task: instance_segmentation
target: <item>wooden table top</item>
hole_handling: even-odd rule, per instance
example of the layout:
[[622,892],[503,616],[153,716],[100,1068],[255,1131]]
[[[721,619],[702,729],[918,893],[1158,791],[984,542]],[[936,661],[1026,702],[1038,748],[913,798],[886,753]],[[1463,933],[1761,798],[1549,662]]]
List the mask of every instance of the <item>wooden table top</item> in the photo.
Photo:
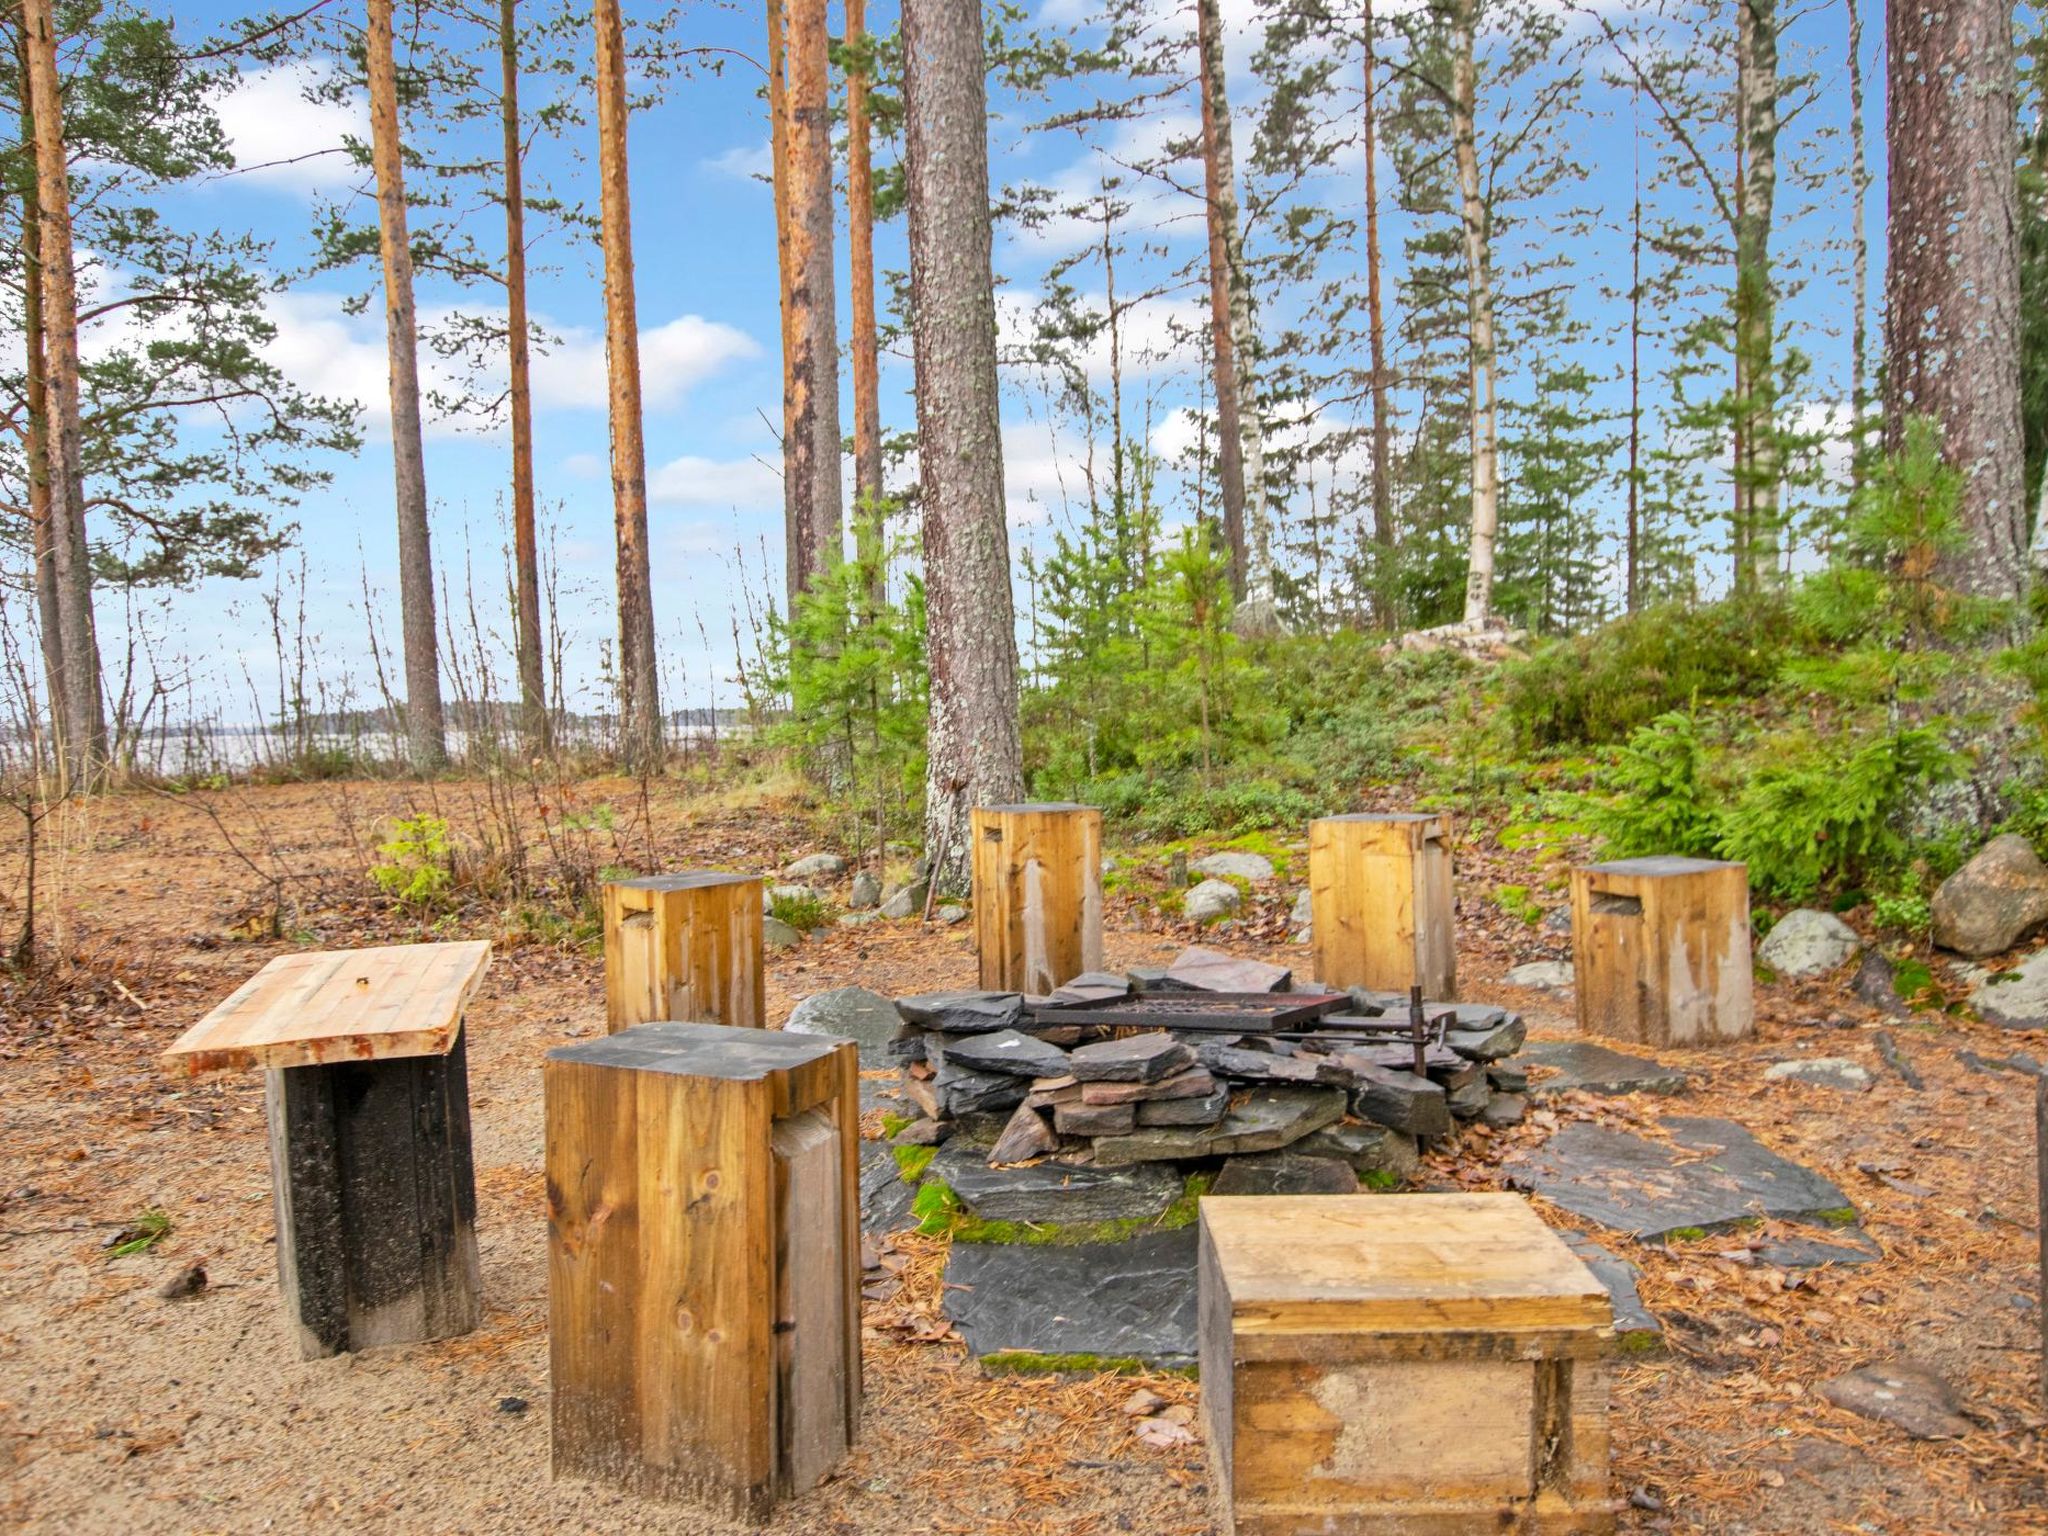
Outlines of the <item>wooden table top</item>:
[[490,962],[491,944],[481,940],[300,953],[275,958],[184,1034],[164,1053],[167,1064],[193,1074],[219,1069],[282,1068],[344,1061],[445,1054],[453,1047],[466,1003],[475,993]]

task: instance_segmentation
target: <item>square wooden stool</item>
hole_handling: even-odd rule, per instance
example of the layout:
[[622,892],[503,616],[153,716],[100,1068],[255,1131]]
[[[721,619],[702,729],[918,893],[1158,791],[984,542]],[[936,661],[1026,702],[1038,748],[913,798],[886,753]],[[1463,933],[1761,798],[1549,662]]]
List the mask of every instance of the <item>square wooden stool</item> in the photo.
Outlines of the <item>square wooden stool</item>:
[[850,1041],[713,1025],[655,1022],[548,1052],[545,1070],[553,1473],[764,1515],[778,1500],[815,1485],[853,1444],[859,1420],[860,1370],[857,1050]]
[[1628,858],[1572,871],[1572,916],[1577,1014],[1581,1029],[1589,1034],[1645,1045],[1709,1045],[1748,1038],[1753,1032],[1751,933],[1747,873],[1744,864],[1675,856]]
[[1456,996],[1456,935],[1449,818],[1428,812],[1327,816],[1310,822],[1308,859],[1314,975],[1324,985],[1405,993],[1419,985],[1427,999],[1446,1002]]
[[608,882],[602,887],[607,1029],[615,1031],[645,1022],[685,1020],[758,1028],[765,1026],[765,987],[763,881],[758,875],[697,871]]
[[1080,974],[1102,968],[1101,810],[1073,803],[1030,803],[974,807],[970,815],[972,903],[982,989],[1047,995]]
[[280,1284],[301,1355],[311,1359],[380,1345],[455,1336],[476,1327],[481,1310],[463,1012],[491,961],[488,941],[470,941],[293,954],[273,960],[168,1049],[166,1063],[195,1074],[212,1069],[265,1069]]
[[1611,1302],[1589,1270],[1518,1196],[1420,1195],[1208,1197],[1200,1203],[1200,1381],[1207,1440],[1223,1529],[1238,1536],[1452,1536],[1475,1531],[1604,1532],[1614,1529],[1608,1481],[1606,1350],[1612,1337]]

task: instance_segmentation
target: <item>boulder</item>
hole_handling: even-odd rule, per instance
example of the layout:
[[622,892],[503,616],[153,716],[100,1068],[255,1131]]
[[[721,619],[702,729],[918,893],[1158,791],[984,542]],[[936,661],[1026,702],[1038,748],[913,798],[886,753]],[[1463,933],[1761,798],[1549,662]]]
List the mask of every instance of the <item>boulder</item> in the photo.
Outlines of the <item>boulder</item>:
[[809,886],[801,884],[776,884],[767,889],[767,898],[771,906],[777,902],[805,903],[820,900],[819,893]]
[[775,917],[763,917],[763,942],[766,948],[773,950],[785,949],[801,943],[803,939],[801,932],[791,925]]
[[855,911],[864,911],[878,907],[881,899],[881,884],[871,872],[863,870],[856,873],[852,881],[847,903],[848,908]]
[[2048,949],[2037,951],[2009,970],[1994,972],[1979,971],[1973,974],[1975,982],[1970,1001],[1979,1016],[1986,1021],[2009,1029],[2035,1029],[2048,1027]]
[[890,1049],[900,1027],[900,1019],[891,1000],[862,987],[843,987],[816,994],[799,1002],[783,1026],[785,1032],[853,1040],[858,1044],[862,1068],[869,1069],[887,1066],[893,1059]]
[[1567,989],[1574,985],[1575,973],[1571,962],[1543,960],[1516,965],[1503,976],[1504,984],[1539,991],[1555,991]]
[[1192,921],[1207,922],[1230,916],[1237,911],[1243,899],[1237,887],[1221,880],[1205,879],[1186,893],[1183,904],[1183,914]]
[[1256,882],[1271,880],[1274,875],[1274,868],[1270,860],[1260,854],[1238,851],[1224,851],[1210,854],[1189,862],[1188,869],[1207,877],[1224,878],[1238,878]]
[[928,882],[922,878],[898,887],[884,895],[880,909],[883,917],[898,920],[921,916],[928,892]]
[[1821,1384],[1820,1394],[1833,1405],[1857,1416],[1893,1425],[1915,1439],[1931,1440],[1962,1438],[1973,1426],[1962,1416],[1953,1386],[1943,1377],[1927,1367],[1904,1362],[1884,1362],[1866,1366]]
[[828,852],[819,852],[795,860],[783,870],[785,877],[793,881],[807,881],[824,878],[837,878],[847,870],[847,861],[839,855]]
[[1798,979],[1819,976],[1838,969],[1862,951],[1862,940],[1849,926],[1834,915],[1812,909],[1797,909],[1778,921],[1756,951],[1756,960],[1781,977]]
[[1451,1130],[1449,1103],[1441,1085],[1410,1073],[1361,1064],[1357,1071],[1356,1114],[1404,1135],[1427,1137],[1444,1136]]
[[1358,1194],[1358,1177],[1348,1163],[1336,1157],[1311,1155],[1292,1149],[1232,1157],[1225,1162],[1210,1191],[1217,1195]]
[[2025,838],[2008,833],[1992,840],[1939,887],[1932,901],[1932,938],[1937,946],[1972,956],[1998,954],[2048,923],[2048,870]]
[[949,903],[938,906],[934,914],[937,921],[946,926],[956,925],[965,920],[969,915],[968,909],[955,903]]

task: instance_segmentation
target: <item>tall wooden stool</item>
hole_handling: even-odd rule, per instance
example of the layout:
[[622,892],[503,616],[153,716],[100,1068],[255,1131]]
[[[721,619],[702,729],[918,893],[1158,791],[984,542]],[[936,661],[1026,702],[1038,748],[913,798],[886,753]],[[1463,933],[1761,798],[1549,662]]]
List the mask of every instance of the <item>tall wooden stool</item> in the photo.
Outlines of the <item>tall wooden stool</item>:
[[1753,1030],[1751,936],[1746,865],[1673,856],[1624,859],[1572,871],[1572,914],[1577,1016],[1583,1032],[1645,1045],[1705,1045],[1748,1038]]
[[301,1356],[315,1358],[381,1345],[456,1336],[478,1325],[481,1303],[463,1013],[490,962],[489,942],[471,941],[296,954],[275,959],[169,1047],[166,1062],[194,1074],[213,1069],[265,1069],[280,1283]]
[[1068,803],[1035,803],[978,807],[971,809],[972,894],[981,988],[1047,995],[1082,973],[1102,968],[1101,812],[1098,808]]
[[1313,969],[1323,985],[1405,993],[1418,984],[1430,1000],[1450,1000],[1456,996],[1456,936],[1449,819],[1439,814],[1387,813],[1334,816],[1311,821],[1309,832],[1309,884],[1311,896]]
[[1609,1532],[1606,1350],[1612,1338],[1612,1304],[1591,1272],[1516,1195],[1209,1197],[1200,1202],[1199,1382],[1221,1529],[1236,1536],[1437,1536],[1480,1531]]
[[850,1041],[711,1025],[655,1022],[549,1052],[545,1064],[553,1474],[712,1503],[756,1516],[820,1480],[855,1441],[860,1403],[857,1050]]
[[763,885],[760,876],[698,871],[609,882],[603,888],[603,909],[607,1027],[611,1032],[649,1021],[691,1020],[754,1028],[765,1027]]

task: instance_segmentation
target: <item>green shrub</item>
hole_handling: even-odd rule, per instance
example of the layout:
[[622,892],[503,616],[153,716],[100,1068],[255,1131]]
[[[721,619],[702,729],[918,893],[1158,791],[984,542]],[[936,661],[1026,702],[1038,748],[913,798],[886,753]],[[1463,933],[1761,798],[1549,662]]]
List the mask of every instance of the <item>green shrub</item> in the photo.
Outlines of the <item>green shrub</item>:
[[375,885],[402,905],[422,912],[446,908],[454,885],[447,821],[437,816],[421,814],[394,822],[391,837],[377,848],[382,862],[372,866],[369,873]]
[[1606,841],[1607,856],[1619,858],[1658,854],[1710,856],[1717,852],[1725,835],[1723,819],[1706,781],[1706,753],[1692,716],[1674,711],[1633,732],[1604,781],[1616,798],[1590,805],[1587,820]]
[[797,895],[783,894],[771,897],[769,916],[785,923],[801,932],[808,933],[826,925],[831,919],[831,909],[826,901],[814,894]]

